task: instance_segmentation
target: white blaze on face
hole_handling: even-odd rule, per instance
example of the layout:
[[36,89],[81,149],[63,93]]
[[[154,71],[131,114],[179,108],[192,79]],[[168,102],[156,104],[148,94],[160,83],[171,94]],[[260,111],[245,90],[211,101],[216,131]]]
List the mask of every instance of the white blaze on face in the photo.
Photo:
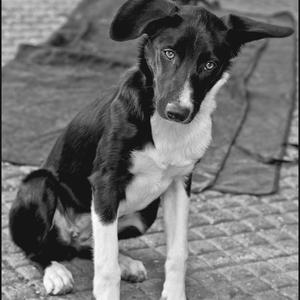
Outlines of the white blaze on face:
[[186,81],[182,90],[179,96],[179,102],[180,106],[187,108],[189,108],[191,111],[193,107],[192,94],[192,90],[189,81]]
[[207,93],[205,97],[201,103],[199,117],[200,115],[203,119],[204,116],[210,116],[216,107],[216,104],[215,99],[218,93],[223,86],[228,80],[230,78],[230,74],[226,72],[222,74],[222,76],[215,84]]

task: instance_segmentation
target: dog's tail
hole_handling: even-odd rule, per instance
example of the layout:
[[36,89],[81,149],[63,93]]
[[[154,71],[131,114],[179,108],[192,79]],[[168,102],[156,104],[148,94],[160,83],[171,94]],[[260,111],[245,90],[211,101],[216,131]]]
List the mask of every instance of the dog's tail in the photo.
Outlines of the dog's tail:
[[54,214],[55,212],[61,188],[59,181],[51,171],[44,169],[40,169],[30,173],[22,181],[16,197],[9,212],[9,226],[12,239],[28,256],[30,256],[39,252],[52,226]]

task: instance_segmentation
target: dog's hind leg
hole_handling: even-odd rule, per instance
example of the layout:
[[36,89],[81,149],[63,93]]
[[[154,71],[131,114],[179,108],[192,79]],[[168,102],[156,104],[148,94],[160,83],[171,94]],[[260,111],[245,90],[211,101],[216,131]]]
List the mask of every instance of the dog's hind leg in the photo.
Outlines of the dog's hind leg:
[[40,169],[30,173],[22,181],[16,197],[9,212],[9,226],[12,239],[28,256],[33,255],[39,252],[47,236],[51,229],[53,217],[56,209],[58,196],[56,191],[58,183],[54,175],[49,170]]
[[64,259],[68,256],[72,256],[73,249],[60,243],[58,239],[58,233],[53,223],[55,213],[60,192],[60,184],[52,172],[44,169],[40,169],[32,172],[23,179],[15,200],[10,210],[9,217],[9,226],[12,239],[39,268],[44,271],[44,276],[43,280],[46,291],[50,294],[60,294],[68,292],[73,288],[73,279],[71,273],[62,265],[55,261]]

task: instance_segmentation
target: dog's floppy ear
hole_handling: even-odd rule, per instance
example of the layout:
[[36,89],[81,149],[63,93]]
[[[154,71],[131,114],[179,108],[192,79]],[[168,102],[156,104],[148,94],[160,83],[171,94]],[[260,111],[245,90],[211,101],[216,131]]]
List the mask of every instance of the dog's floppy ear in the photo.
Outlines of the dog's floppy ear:
[[294,32],[293,28],[274,25],[257,21],[251,19],[246,17],[237,16],[237,15],[230,14],[227,16],[221,17],[223,21],[228,28],[228,40],[237,46],[241,46],[243,44],[248,42],[265,38],[273,37],[277,38],[286,37],[292,34]]
[[122,41],[129,40],[137,38],[142,35],[145,31],[147,26],[154,21],[159,20],[170,17],[178,11],[178,7],[174,3],[167,0],[129,0],[121,6],[112,22],[110,29],[110,37],[114,40],[118,41]]

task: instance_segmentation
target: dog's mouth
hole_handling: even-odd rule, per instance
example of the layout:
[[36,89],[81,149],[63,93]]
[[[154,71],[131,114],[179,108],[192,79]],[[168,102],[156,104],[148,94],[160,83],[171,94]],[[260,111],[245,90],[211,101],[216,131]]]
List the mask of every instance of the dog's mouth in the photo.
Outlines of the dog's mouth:
[[169,117],[171,116],[167,116],[166,118],[168,121],[175,122],[181,124],[189,124],[192,120],[192,118],[181,119],[180,117],[173,116]]

